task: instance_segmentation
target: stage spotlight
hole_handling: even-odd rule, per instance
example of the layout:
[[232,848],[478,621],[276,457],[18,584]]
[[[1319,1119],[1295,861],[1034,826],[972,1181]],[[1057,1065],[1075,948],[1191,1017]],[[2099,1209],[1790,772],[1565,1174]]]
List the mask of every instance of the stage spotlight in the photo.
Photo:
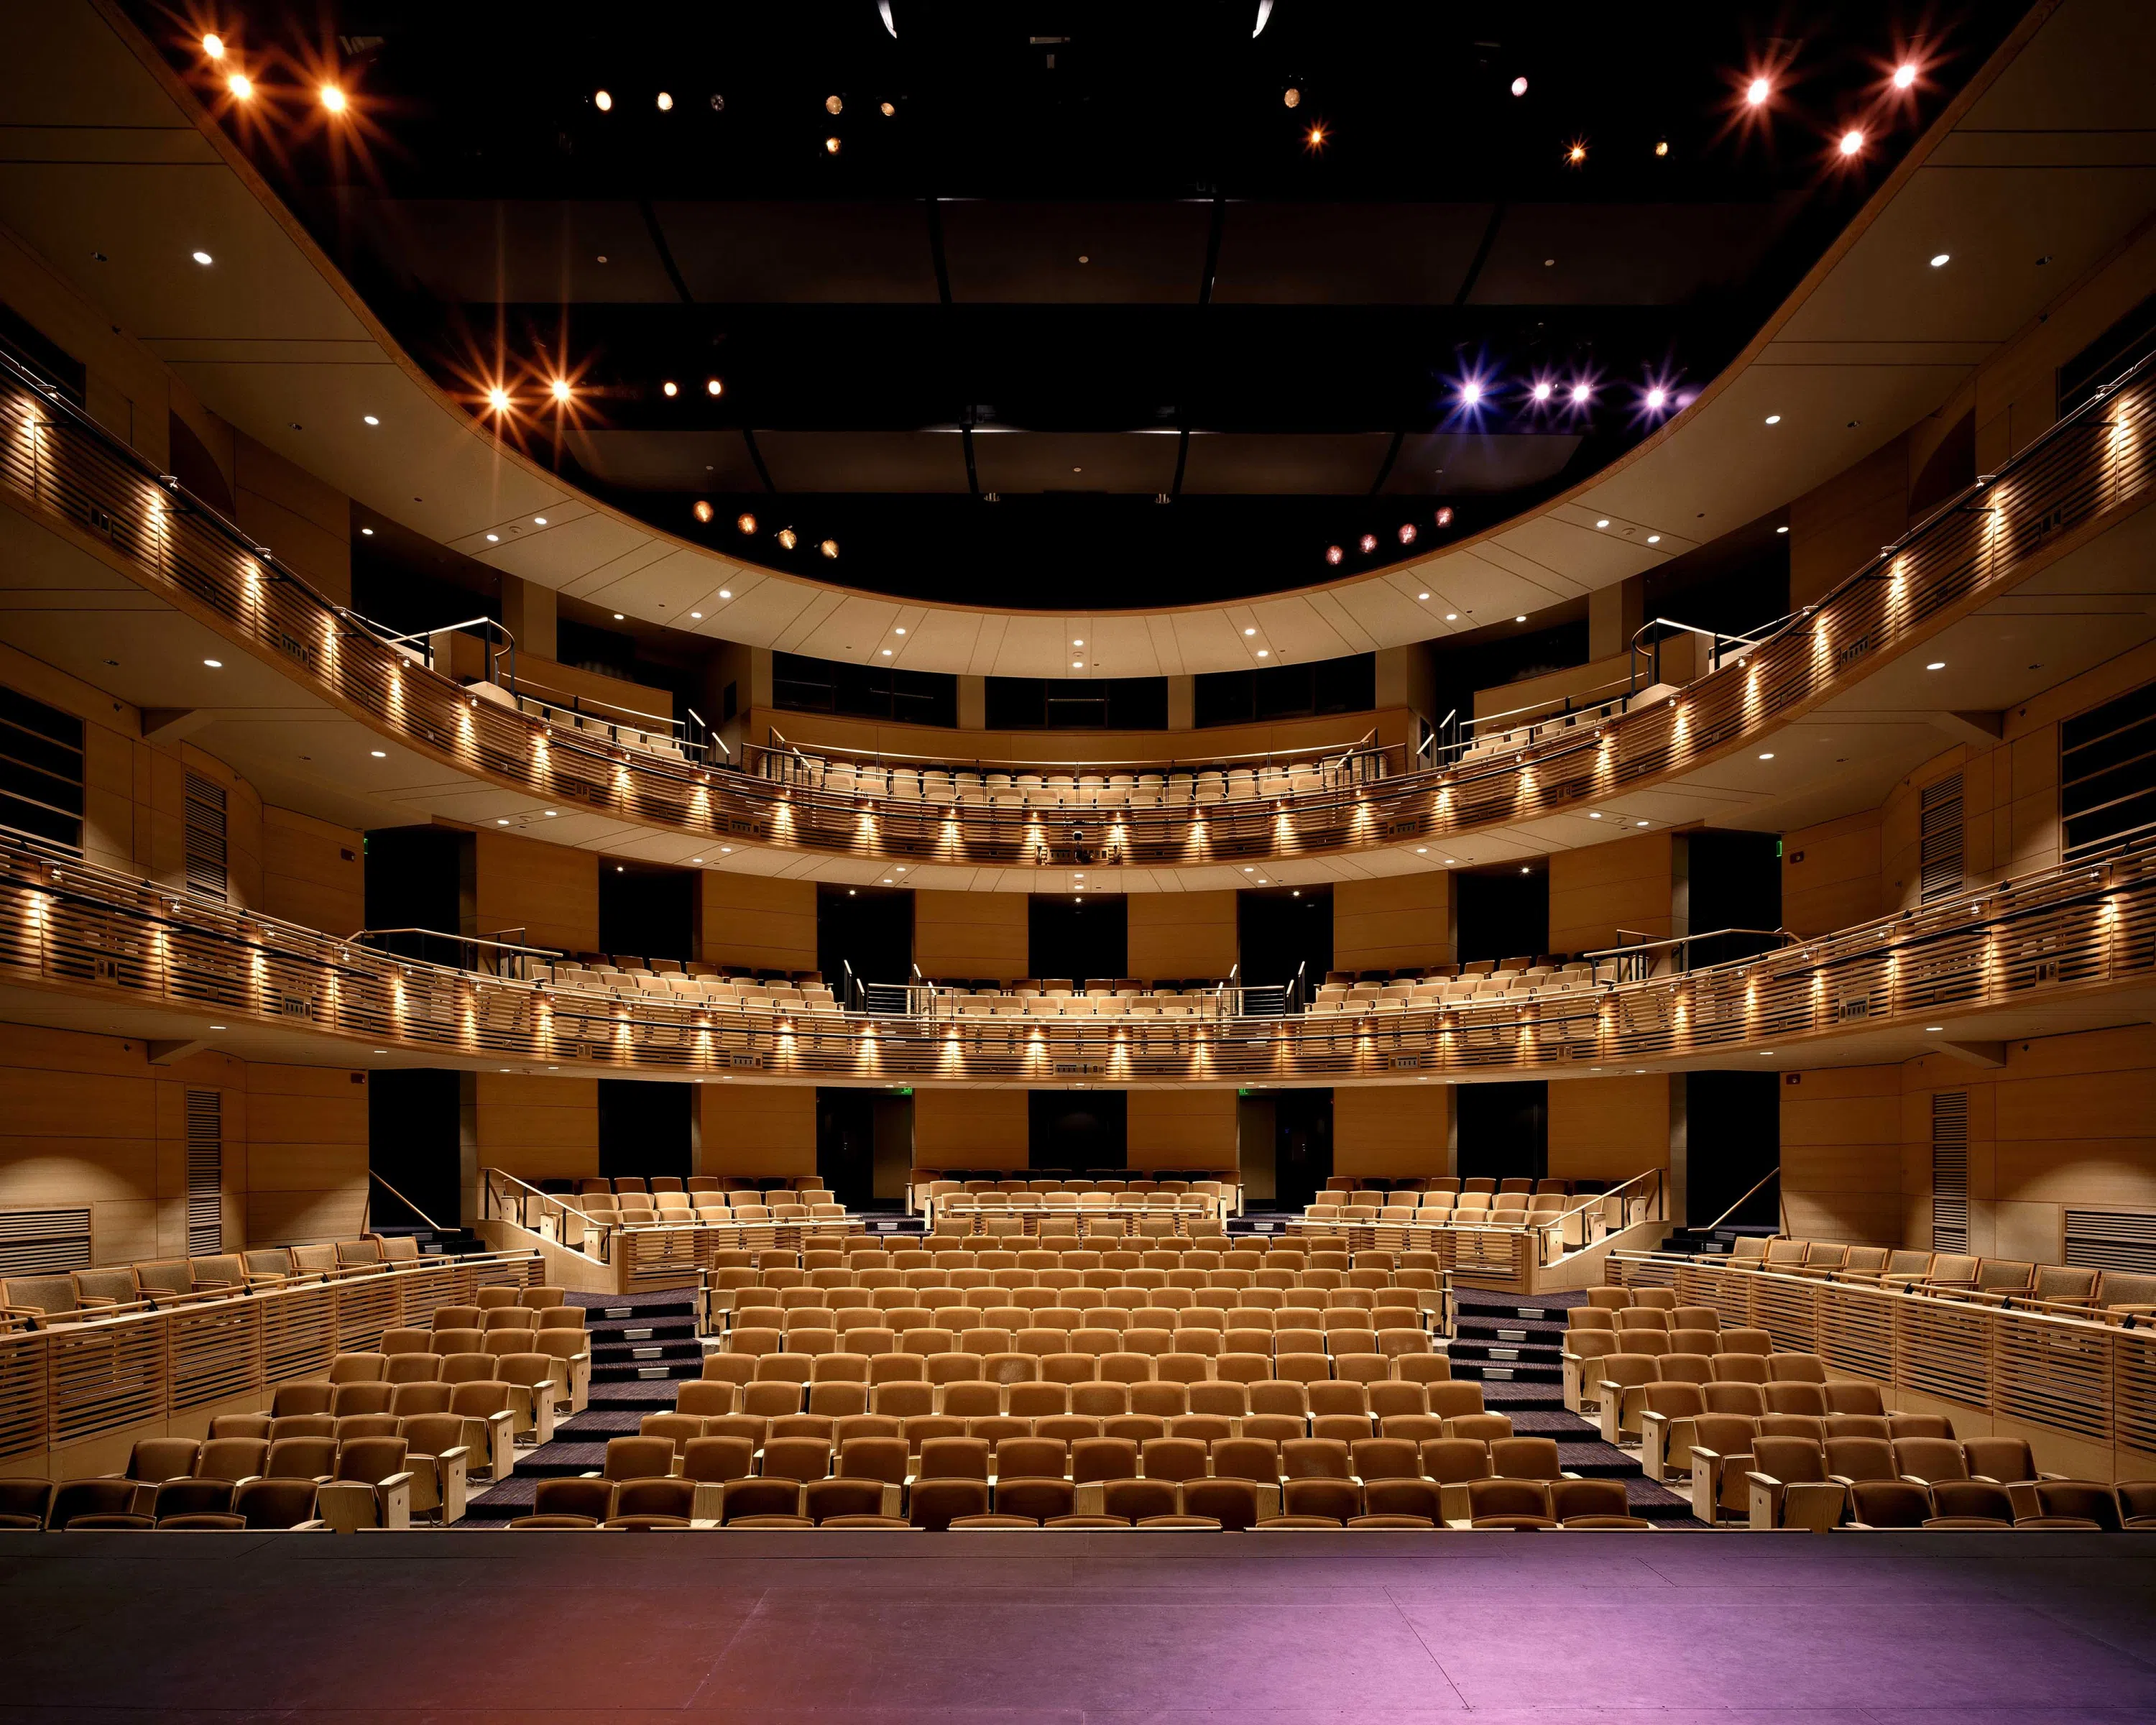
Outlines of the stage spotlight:
[[1417,536],[1417,529],[1414,523],[1403,523],[1398,529],[1398,537],[1400,543],[1404,546],[1412,545]]
[[593,99],[594,106],[603,113],[610,112],[613,105],[613,100],[609,91],[603,88],[596,91]]
[[1454,520],[1454,511],[1450,506],[1440,507],[1435,513],[1435,525],[1440,529],[1449,527]]
[[709,501],[699,499],[693,506],[692,513],[696,520],[700,523],[708,524],[714,517],[715,511]]
[[1342,563],[1344,558],[1344,552],[1341,546],[1336,544],[1328,547],[1324,554],[1326,562],[1329,565],[1337,566]]
[[798,542],[798,533],[790,526],[779,530],[776,536],[777,541],[783,549],[790,551],[795,548]]
[[757,517],[751,512],[744,512],[737,517],[736,524],[739,531],[744,535],[754,535],[757,527]]

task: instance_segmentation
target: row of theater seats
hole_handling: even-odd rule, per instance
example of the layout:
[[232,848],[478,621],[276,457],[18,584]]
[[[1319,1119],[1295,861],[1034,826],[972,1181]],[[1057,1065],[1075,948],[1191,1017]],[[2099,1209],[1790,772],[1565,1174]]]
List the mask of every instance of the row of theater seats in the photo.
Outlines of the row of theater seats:
[[[702,1378],[681,1385],[678,1406],[684,1414],[757,1420],[839,1420],[860,1417],[964,1421],[1073,1419],[1150,1420],[1158,1425],[1183,1419],[1225,1420],[1235,1435],[1350,1439],[1374,1434],[1441,1435],[1435,1423],[1482,1416],[1480,1384],[1450,1380],[1442,1356],[1421,1357],[1427,1374],[1371,1380],[1260,1378],[1247,1379],[1002,1379],[981,1376],[988,1358],[967,1355],[885,1357],[909,1374],[865,1381],[858,1374],[860,1356],[819,1356],[804,1380],[785,1356],[706,1355]],[[927,1374],[941,1364],[952,1374],[936,1380]]]
[[1527,960],[1513,960],[1497,966],[1489,963],[1444,969],[1419,978],[1376,983],[1327,983],[1317,988],[1307,1010],[1314,1014],[1355,1015],[1395,1011],[1425,1011],[1455,1006],[1517,1003],[1539,998],[1588,991],[1619,979],[1618,967],[1612,962],[1599,967],[1580,961],[1538,964]]
[[845,1224],[848,1213],[824,1191],[774,1194],[768,1203],[762,1194],[659,1191],[646,1194],[579,1194],[572,1202],[593,1223],[624,1226],[668,1224],[832,1225]]
[[1115,989],[1032,988],[1016,984],[1007,989],[937,990],[931,998],[931,1011],[936,1017],[960,1020],[983,1019],[1186,1020],[1217,1019],[1232,1014],[1235,998],[1219,987],[1179,990],[1153,985]]
[[123,1474],[59,1482],[39,1479],[0,1479],[0,1530],[51,1531],[110,1529],[198,1531],[405,1528],[417,1515],[451,1525],[464,1516],[475,1421],[452,1411],[402,1416],[217,1416],[208,1439],[159,1438],[137,1441]]
[[1697,1420],[1687,1440],[1695,1512],[1707,1521],[1735,1519],[1753,1528],[1798,1527],[1821,1532],[1840,1527],[2063,1527],[2110,1532],[2123,1526],[2156,1527],[2156,1481],[2110,1483],[2071,1480],[2038,1471],[2025,1440],[2008,1436],[1955,1440],[1949,1431],[1890,1435],[1891,1428],[1912,1416],[1865,1423],[1844,1419],[1831,1434],[1804,1429],[1793,1421],[1748,1420],[1710,1414]]
[[1195,1192],[1218,1197],[1231,1193],[1233,1180],[1201,1173],[1127,1177],[1105,1173],[1084,1177],[1075,1173],[1046,1177],[1023,1173],[979,1175],[916,1173],[914,1183],[916,1199],[941,1197],[960,1192],[973,1194],[1003,1193],[1012,1195],[1103,1192],[1115,1194],[1183,1194]]
[[381,1269],[414,1266],[423,1261],[414,1237],[369,1235],[349,1240],[142,1261],[74,1272],[0,1278],[0,1327],[8,1320],[38,1326],[115,1316],[281,1286],[295,1281],[325,1280]]
[[834,1437],[723,1432],[667,1430],[657,1415],[638,1437],[610,1440],[602,1473],[538,1484],[533,1516],[511,1526],[768,1527],[896,1525],[935,1530],[974,1526],[1188,1526],[1236,1530],[1287,1525],[1343,1527],[1371,1519],[1390,1527],[1649,1526],[1630,1516],[1624,1484],[1563,1474],[1554,1440],[1538,1437],[1382,1437],[1349,1441],[1208,1434],[1123,1435],[1064,1432],[1041,1420],[1032,1431],[973,1435],[846,1430]]
[[2133,1319],[2156,1318],[2156,1275],[1936,1252],[1776,1237],[1739,1236],[1726,1263],[1727,1267],[1975,1300],[2000,1305],[2039,1306]]
[[829,987],[819,980],[801,984],[738,979],[721,975],[705,966],[663,971],[611,965],[585,965],[570,959],[552,965],[532,965],[527,978],[564,993],[607,999],[692,1008],[698,1010],[837,1018],[842,1011]]
[[1483,1226],[1518,1228],[1554,1223],[1577,1201],[1560,1193],[1517,1194],[1450,1193],[1327,1193],[1317,1194],[1304,1211],[1305,1221],[1314,1225]]
[[1377,753],[1335,756],[1256,767],[1161,768],[1152,770],[988,770],[971,767],[896,766],[819,756],[790,749],[766,756],[767,776],[839,795],[884,798],[906,803],[962,803],[1001,809],[1182,808],[1348,790],[1383,776],[1383,756]]

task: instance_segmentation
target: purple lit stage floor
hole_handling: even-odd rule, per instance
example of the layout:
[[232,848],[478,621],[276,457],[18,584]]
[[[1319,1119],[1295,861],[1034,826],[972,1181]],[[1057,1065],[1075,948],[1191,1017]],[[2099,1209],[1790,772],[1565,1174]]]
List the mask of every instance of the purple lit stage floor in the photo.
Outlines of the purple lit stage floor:
[[484,1720],[692,1719],[773,1725],[1105,1725],[1438,1721],[1576,1725],[1614,1719],[1667,1725],[1987,1725],[2156,1720],[2156,1535],[1572,1533],[1553,1534],[520,1534],[499,1536],[0,1535],[0,1721]]

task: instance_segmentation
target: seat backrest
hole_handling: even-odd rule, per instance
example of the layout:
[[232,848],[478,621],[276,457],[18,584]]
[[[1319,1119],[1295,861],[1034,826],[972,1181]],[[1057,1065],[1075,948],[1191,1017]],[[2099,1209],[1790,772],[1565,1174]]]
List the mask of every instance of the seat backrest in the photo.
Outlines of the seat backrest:
[[1854,1481],[1899,1478],[1892,1444],[1886,1440],[1871,1437],[1829,1437],[1825,1450],[1828,1471]]
[[402,1437],[367,1436],[339,1442],[334,1473],[336,1480],[376,1485],[405,1469],[408,1445]]
[[603,1476],[608,1480],[615,1481],[667,1476],[672,1468],[675,1449],[675,1440],[669,1437],[620,1436],[607,1440]]
[[1890,1528],[1921,1528],[1933,1513],[1933,1496],[1926,1486],[1897,1479],[1870,1479],[1854,1482],[1850,1489],[1851,1514],[1854,1521],[1866,1527]]
[[1949,1439],[1929,1438],[1901,1438],[1893,1445],[1896,1473],[1929,1482],[1938,1480],[1957,1480],[1968,1477],[1968,1471],[1961,1445]]
[[1965,1439],[1962,1445],[1964,1463],[1969,1476],[2008,1484],[2033,1481],[2037,1476],[2030,1449],[2025,1440],[2013,1436],[1991,1436]]
[[1496,1440],[1490,1445],[1491,1467],[1496,1475],[1504,1478],[1546,1481],[1558,1479],[1562,1474],[1557,1445],[1553,1439],[1532,1436],[1514,1436]]
[[1753,1451],[1758,1471],[1784,1483],[1823,1483],[1827,1477],[1824,1447],[1820,1442],[1805,1438],[1759,1435],[1753,1440]]

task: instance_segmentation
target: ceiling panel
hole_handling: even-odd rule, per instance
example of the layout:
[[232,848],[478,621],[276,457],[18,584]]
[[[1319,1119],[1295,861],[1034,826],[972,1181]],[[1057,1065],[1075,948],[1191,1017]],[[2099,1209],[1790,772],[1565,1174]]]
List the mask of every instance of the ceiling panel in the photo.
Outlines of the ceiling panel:
[[1224,304],[1450,305],[1454,300],[1487,228],[1491,207],[1486,204],[1323,204],[1232,202],[1227,211],[1214,298]]
[[656,218],[691,295],[701,303],[934,303],[938,297],[924,208],[916,201],[899,203],[660,203],[654,206]]
[[1393,439],[1385,433],[1276,435],[1227,433],[1192,435],[1183,490],[1197,495],[1353,495],[1367,494],[1381,470]]
[[1412,434],[1405,437],[1382,490],[1384,495],[1445,495],[1494,492],[1544,483],[1561,473],[1584,439],[1574,434],[1520,434],[1454,432]]
[[1207,249],[1210,205],[1199,202],[1134,204],[1105,203],[1015,203],[963,199],[942,201],[940,209],[952,295],[959,303],[1188,303],[1199,301]]
[[1471,304],[1657,305],[1681,304],[1707,290],[1739,283],[1755,265],[1799,199],[1771,203],[1645,204],[1522,203],[1507,208],[1469,299]]
[[359,205],[362,223],[382,254],[410,269],[414,278],[439,299],[472,305],[672,302],[679,299],[639,206],[632,201],[369,200]]
[[756,441],[774,485],[782,493],[965,493],[968,489],[963,439],[957,434],[934,432],[790,431],[758,429]]
[[1068,492],[1163,493],[1173,485],[1178,441],[1174,436],[1135,433],[976,433],[973,439],[975,463],[981,490],[1002,493]]
[[764,489],[743,438],[737,429],[714,429],[694,431],[574,429],[564,435],[565,449],[578,464],[600,481],[625,488],[677,492],[707,490],[728,493],[754,493]]

